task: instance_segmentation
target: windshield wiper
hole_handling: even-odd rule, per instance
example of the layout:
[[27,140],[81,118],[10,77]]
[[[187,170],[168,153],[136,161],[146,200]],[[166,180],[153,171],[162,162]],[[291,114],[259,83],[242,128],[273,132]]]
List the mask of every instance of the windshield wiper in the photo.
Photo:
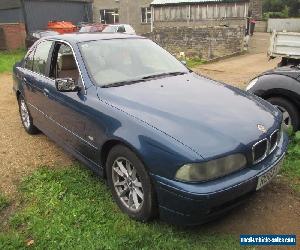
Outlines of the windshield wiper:
[[163,76],[173,76],[187,74],[187,72],[179,71],[177,72],[169,72],[157,74],[155,74],[143,77],[142,79],[144,80],[148,79],[155,78]]
[[149,75],[145,76],[138,79],[129,80],[117,82],[101,86],[103,88],[117,87],[127,85],[134,84],[134,83],[146,81],[146,80],[155,78],[165,76],[173,76],[187,74],[187,72],[169,72],[165,73]]
[[141,79],[130,80],[117,82],[101,86],[103,88],[117,87],[126,85],[130,85],[138,82],[142,82],[145,80],[141,78]]

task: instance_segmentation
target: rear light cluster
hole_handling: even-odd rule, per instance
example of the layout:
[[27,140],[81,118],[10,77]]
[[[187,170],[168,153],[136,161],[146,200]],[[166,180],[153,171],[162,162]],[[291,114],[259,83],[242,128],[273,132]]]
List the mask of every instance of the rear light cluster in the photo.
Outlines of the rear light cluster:
[[270,136],[269,138],[266,138],[259,141],[253,145],[252,150],[252,156],[253,164],[256,164],[260,162],[265,159],[268,155],[272,153],[276,147],[280,138],[281,131],[279,130],[275,130]]

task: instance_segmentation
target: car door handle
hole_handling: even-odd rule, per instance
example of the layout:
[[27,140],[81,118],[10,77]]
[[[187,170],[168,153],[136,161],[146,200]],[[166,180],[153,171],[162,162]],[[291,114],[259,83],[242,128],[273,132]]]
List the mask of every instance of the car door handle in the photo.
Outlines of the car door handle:
[[26,77],[23,77],[23,80],[25,84],[28,83],[28,79],[27,81]]
[[43,94],[48,97],[49,95],[49,90],[46,88],[43,89]]

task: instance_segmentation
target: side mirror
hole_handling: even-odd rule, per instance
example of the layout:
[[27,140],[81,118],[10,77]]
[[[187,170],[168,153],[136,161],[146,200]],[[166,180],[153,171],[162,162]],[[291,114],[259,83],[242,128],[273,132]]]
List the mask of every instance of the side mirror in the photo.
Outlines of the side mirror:
[[179,61],[184,65],[187,66],[187,62],[185,60],[181,60],[183,61]]
[[79,85],[76,83],[74,79],[70,78],[59,78],[55,80],[56,89],[61,92],[78,92],[80,89]]

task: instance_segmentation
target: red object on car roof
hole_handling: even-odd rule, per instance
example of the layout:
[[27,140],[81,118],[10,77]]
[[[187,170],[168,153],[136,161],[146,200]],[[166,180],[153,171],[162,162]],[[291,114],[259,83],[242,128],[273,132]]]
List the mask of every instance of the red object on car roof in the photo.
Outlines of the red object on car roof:
[[75,32],[77,31],[77,27],[71,22],[65,21],[49,21],[48,24],[48,29],[55,31],[61,34],[66,33],[70,33]]

